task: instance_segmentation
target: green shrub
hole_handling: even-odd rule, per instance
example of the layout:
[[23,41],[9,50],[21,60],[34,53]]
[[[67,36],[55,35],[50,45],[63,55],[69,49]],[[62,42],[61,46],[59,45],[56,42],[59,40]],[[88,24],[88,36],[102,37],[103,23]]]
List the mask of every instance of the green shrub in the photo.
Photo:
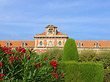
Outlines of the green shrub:
[[104,69],[104,82],[110,82],[110,68],[109,67],[106,69]]
[[78,61],[78,53],[76,44],[74,39],[69,39],[71,38],[67,39],[66,43],[65,44],[63,54],[63,59],[62,57],[63,61],[68,61],[73,60]]
[[50,49],[46,51],[47,52],[40,54],[43,56],[49,59],[49,60],[53,60],[60,61],[62,60],[63,50],[64,49],[54,48],[52,49]]
[[80,63],[82,62],[79,63],[74,61],[70,61],[68,62],[64,62],[62,63],[61,61],[60,65],[60,69],[61,69],[66,73],[65,76],[65,82],[103,82],[103,65],[99,63],[87,62],[88,63],[84,62]]
[[87,51],[89,50],[86,50],[82,51],[79,55],[79,62],[89,62],[87,61],[97,62],[102,61],[105,69],[108,67],[110,67],[110,52],[106,51],[104,51],[104,50],[99,53],[97,53],[91,50]]
[[96,56],[97,55],[95,51],[89,50],[84,50],[80,52],[82,53],[78,54],[79,56],[79,62],[88,62],[93,61]]

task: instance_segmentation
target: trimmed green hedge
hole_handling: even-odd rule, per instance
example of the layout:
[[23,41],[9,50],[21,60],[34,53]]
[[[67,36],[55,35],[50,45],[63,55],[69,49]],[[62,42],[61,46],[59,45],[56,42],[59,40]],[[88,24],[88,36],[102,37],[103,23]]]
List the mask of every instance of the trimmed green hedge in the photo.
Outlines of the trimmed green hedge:
[[73,61],[71,60],[78,61],[78,52],[76,44],[74,39],[69,38],[69,40],[68,38],[64,46],[63,55],[62,60],[65,61],[71,61],[69,60]]
[[79,62],[81,63],[73,61],[68,61],[70,62],[60,62],[59,66],[60,64],[60,69],[66,73],[65,76],[65,82],[103,82],[103,65],[100,63],[86,62],[81,62],[83,63]]

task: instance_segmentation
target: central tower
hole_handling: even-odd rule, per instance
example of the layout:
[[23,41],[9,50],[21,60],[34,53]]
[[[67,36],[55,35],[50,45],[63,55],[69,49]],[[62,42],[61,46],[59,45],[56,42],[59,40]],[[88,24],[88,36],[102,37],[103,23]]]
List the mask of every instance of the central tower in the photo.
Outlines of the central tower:
[[57,27],[56,27],[53,25],[48,25],[46,28],[45,26],[46,30],[46,35],[48,36],[57,35]]

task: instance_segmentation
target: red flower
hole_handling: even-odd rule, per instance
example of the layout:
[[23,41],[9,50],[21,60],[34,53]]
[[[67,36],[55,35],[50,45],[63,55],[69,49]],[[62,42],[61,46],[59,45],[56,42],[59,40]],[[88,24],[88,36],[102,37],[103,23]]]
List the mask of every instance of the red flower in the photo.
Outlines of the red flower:
[[53,77],[54,75],[56,80],[58,77],[59,77],[57,73],[53,73]]
[[3,77],[0,77],[1,80],[3,80]]
[[48,58],[45,58],[45,60],[48,60]]
[[13,58],[13,56],[9,56],[8,58]]
[[34,64],[36,64],[35,61]]
[[18,47],[16,47],[16,51],[18,51]]
[[3,77],[5,75],[1,73],[0,76]]
[[30,59],[30,56],[28,54],[27,59]]
[[59,77],[57,73],[55,76],[55,80],[56,79]]
[[7,53],[3,54],[6,55],[7,55]]
[[19,60],[19,58],[17,57],[15,57],[15,60]]
[[13,60],[14,60],[14,58],[10,59]]
[[53,76],[57,74],[55,73],[53,73]]
[[36,65],[36,69],[38,66],[40,69],[41,65],[40,63]]
[[59,64],[55,61],[51,61],[48,63],[50,63],[53,68],[54,66],[54,70],[56,73],[56,68],[58,65]]
[[18,48],[17,46],[16,51],[20,52],[19,53],[23,52],[24,54],[26,50],[25,49],[25,48],[18,47],[20,48]]
[[11,65],[11,61],[15,59],[13,58],[9,60],[9,61]]
[[0,63],[0,68],[3,67],[3,62]]
[[65,78],[64,77],[63,72],[62,74],[61,72],[61,77]]
[[9,54],[11,54],[10,50],[8,53]]
[[22,56],[18,56],[22,59],[24,58]]
[[3,80],[4,73],[3,75],[1,72],[0,77],[0,79]]
[[22,56],[25,56],[23,53]]
[[9,59],[10,65],[12,60],[11,59],[10,60]]
[[57,67],[58,65],[59,64],[55,61],[51,61],[48,63],[53,64],[50,66],[54,67]]

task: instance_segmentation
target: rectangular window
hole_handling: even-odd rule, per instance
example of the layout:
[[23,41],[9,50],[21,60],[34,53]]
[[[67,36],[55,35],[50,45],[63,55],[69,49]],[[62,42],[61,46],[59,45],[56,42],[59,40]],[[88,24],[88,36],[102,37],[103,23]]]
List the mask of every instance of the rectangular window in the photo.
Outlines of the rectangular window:
[[82,43],[78,43],[78,47],[82,47]]
[[10,46],[8,41],[6,44],[7,48],[8,47]]
[[95,47],[99,47],[99,43],[95,43]]
[[23,41],[22,46],[23,47],[25,47],[25,43]]

